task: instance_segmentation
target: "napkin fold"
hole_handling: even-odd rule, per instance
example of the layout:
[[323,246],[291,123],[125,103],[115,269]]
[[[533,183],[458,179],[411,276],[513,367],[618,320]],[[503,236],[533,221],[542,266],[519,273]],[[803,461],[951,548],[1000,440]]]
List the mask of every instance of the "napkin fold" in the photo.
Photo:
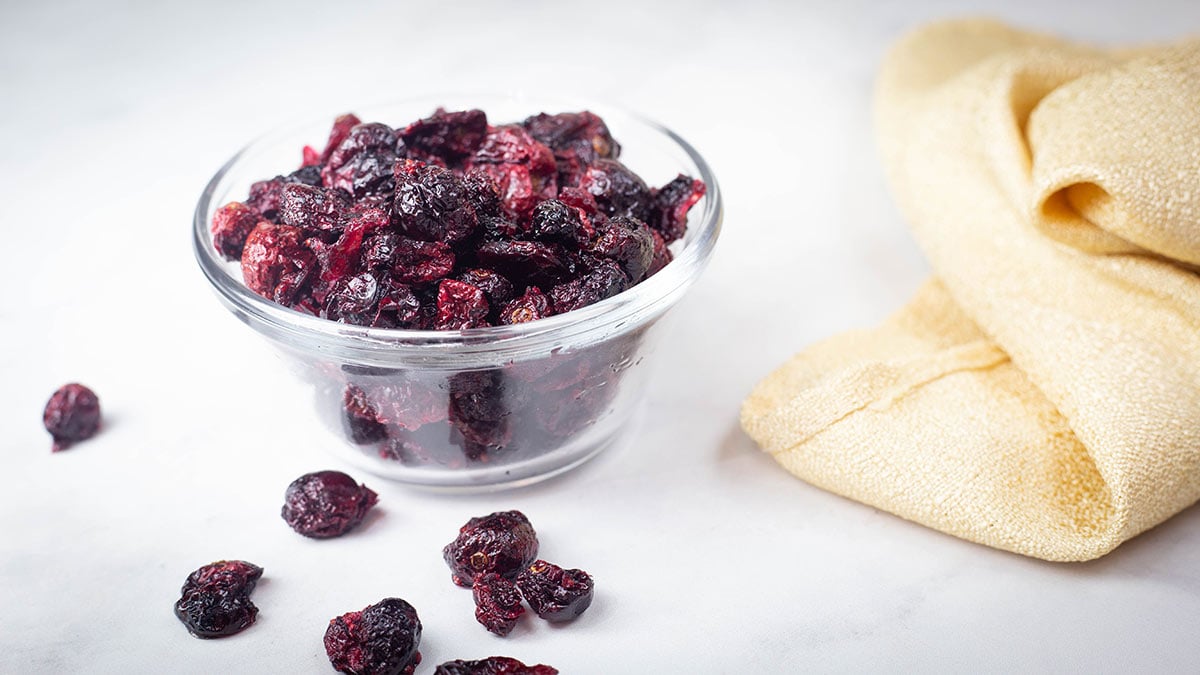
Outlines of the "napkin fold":
[[762,381],[742,406],[742,426],[784,468],[810,483],[950,534],[1001,549],[1054,561],[1095,559],[1200,499],[1200,190],[1200,42],[1133,50],[1102,50],[1013,29],[995,22],[974,20],[929,25],[899,42],[884,62],[876,93],[876,128],[892,192],[936,273],[907,305],[877,329],[843,334],[804,350]]

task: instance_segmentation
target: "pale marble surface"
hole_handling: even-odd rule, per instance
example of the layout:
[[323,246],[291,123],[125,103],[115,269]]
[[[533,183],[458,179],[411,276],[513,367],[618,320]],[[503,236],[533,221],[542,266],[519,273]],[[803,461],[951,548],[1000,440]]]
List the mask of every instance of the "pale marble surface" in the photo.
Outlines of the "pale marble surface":
[[[0,302],[3,495],[0,503],[0,672],[330,672],[319,640],[330,616],[397,594],[416,604],[426,625],[422,674],[444,659],[503,653],[577,673],[723,673],[825,671],[1194,671],[1200,652],[1200,511],[1194,508],[1094,564],[1053,565],[970,545],[809,487],[780,470],[736,429],[736,405],[758,378],[802,346],[838,330],[872,324],[905,299],[927,267],[887,199],[870,141],[869,96],[871,76],[886,44],[905,28],[931,17],[983,11],[1087,39],[1158,39],[1200,29],[1200,5],[1194,3],[996,2],[844,3],[555,3],[385,3],[282,3],[245,8],[239,3],[64,3],[0,7],[0,224],[6,236]],[[411,94],[517,86],[532,91],[539,81],[560,93],[612,100],[664,121],[696,145],[716,169],[727,199],[725,232],[712,266],[680,308],[638,438],[568,476],[517,493],[440,498],[372,480],[383,504],[367,528],[339,542],[312,542],[294,535],[276,517],[283,488],[299,473],[333,465],[315,420],[295,419],[289,429],[263,425],[305,402],[291,387],[266,397],[266,383],[289,382],[264,343],[220,308],[192,260],[187,231],[202,184],[241,144],[279,120]],[[544,556],[591,570],[598,582],[597,602],[577,623],[557,630],[533,620],[504,641],[473,624],[470,594],[452,586],[438,552],[466,516],[514,506],[530,514],[542,535]],[[238,638],[196,641],[172,617],[170,607],[188,570],[220,557],[242,557],[265,566],[268,579],[256,593],[261,622]],[[48,393],[70,379],[95,386],[108,414],[104,434],[68,453],[52,456],[38,418]]]

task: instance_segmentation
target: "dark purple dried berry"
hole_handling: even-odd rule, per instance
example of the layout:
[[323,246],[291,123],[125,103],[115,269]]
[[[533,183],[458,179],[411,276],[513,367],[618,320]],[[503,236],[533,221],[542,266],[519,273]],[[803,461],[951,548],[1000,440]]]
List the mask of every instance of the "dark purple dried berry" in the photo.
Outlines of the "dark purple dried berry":
[[565,569],[542,560],[537,560],[520,572],[516,579],[516,583],[526,601],[538,616],[548,621],[555,622],[569,621],[581,615],[591,604],[594,590],[593,577],[579,569]]
[[211,232],[213,239],[213,246],[222,256],[229,260],[240,260],[247,236],[260,219],[259,214],[253,209],[239,202],[232,202],[219,208],[214,214],[211,225]]
[[625,274],[615,262],[605,259],[599,259],[593,268],[574,280],[554,286],[549,293],[555,314],[561,314],[590,305],[618,294],[629,286],[629,281]]
[[75,443],[92,437],[100,429],[101,415],[98,398],[94,392],[86,386],[76,383],[70,383],[61,387],[52,394],[44,409],[43,422],[46,429],[53,437],[52,453],[67,449]]
[[437,297],[437,314],[434,327],[438,330],[461,330],[486,326],[489,307],[485,294],[480,288],[467,283],[451,279],[445,279],[439,283]]
[[409,286],[386,279],[384,284],[385,289],[379,300],[377,314],[371,325],[375,327],[392,328],[410,328],[415,326],[420,316],[421,306],[420,300]]
[[377,123],[355,125],[339,145],[330,154],[328,161],[322,170],[323,184],[329,188],[337,188],[356,198],[390,193],[393,188],[393,168],[397,161],[397,135],[388,125]]
[[470,587],[477,574],[494,573],[511,580],[536,558],[538,547],[537,535],[529,521],[521,511],[512,510],[470,519],[460,530],[458,537],[443,549],[443,555],[452,572],[452,580],[459,586]]
[[279,304],[290,307],[306,283],[310,281],[317,266],[317,259],[313,252],[304,246],[302,232],[297,228],[285,225],[277,225],[267,221],[260,221],[247,237],[241,261],[244,282],[250,290]]
[[591,253],[615,261],[634,285],[644,278],[654,259],[654,244],[653,231],[643,222],[630,218],[619,217],[612,219],[598,231],[596,238],[589,249]]
[[475,660],[453,660],[441,664],[434,670],[434,675],[558,675],[559,671],[552,667],[540,664],[529,666],[514,658],[499,656],[492,656],[483,659]]
[[215,562],[201,567],[190,574],[181,590],[181,597],[175,604],[175,614],[193,635],[200,638],[215,638],[229,636],[242,631],[254,623],[259,609],[248,599],[262,573],[262,568],[244,561],[235,560]]
[[374,410],[368,402],[365,392],[356,385],[348,384],[343,395],[344,420],[346,428],[352,440],[357,444],[363,445],[383,441],[387,436],[386,426],[380,423]]
[[395,165],[395,199],[393,212],[399,229],[402,234],[419,240],[452,243],[468,238],[476,230],[478,218],[465,185],[461,179],[448,169],[411,160],[406,160]]
[[589,192],[595,199],[600,210],[609,217],[632,217],[645,221],[650,217],[651,192],[642,179],[618,161],[610,159],[600,159],[586,169],[580,181],[580,187]]
[[615,158],[619,155],[620,147],[612,137],[602,119],[591,112],[584,111],[577,113],[565,113],[550,115],[544,113],[527,118],[522,124],[533,137],[551,148],[555,156],[561,186],[576,186],[584,168],[599,159]]
[[505,305],[499,313],[498,322],[502,325],[510,325],[526,323],[552,315],[549,298],[536,287],[531,285],[522,296],[513,300]]
[[377,502],[377,494],[364,485],[357,484],[349,475],[336,471],[321,471],[303,475],[291,483],[286,490],[281,516],[294,531],[307,537],[321,539],[341,536],[361,523],[366,514]]
[[559,243],[577,249],[587,242],[590,236],[589,228],[585,226],[577,210],[556,199],[540,202],[534,209],[531,216],[529,235],[533,238],[546,243]]
[[576,270],[576,263],[566,251],[555,245],[550,245],[532,241],[516,241],[502,240],[483,243],[477,250],[477,258],[480,264],[498,271],[511,278],[528,280],[535,285],[550,284],[573,277]]
[[381,290],[378,280],[371,272],[363,272],[356,275],[342,277],[336,280],[326,296],[325,307],[325,317],[332,320],[358,325],[371,326],[374,320]]
[[681,238],[686,231],[688,211],[706,194],[706,185],[701,181],[681,174],[663,187],[653,191],[652,197],[651,214],[648,223],[663,235],[668,242]]
[[460,281],[476,286],[484,292],[490,307],[495,308],[501,307],[514,297],[515,290],[512,283],[505,277],[494,271],[482,268],[472,268],[461,272],[456,278]]
[[468,371],[457,373],[449,379],[450,392],[449,419],[452,426],[451,440],[460,445],[467,458],[473,461],[485,461],[490,454],[505,449],[511,437],[509,423],[510,409],[505,400],[503,372],[497,370],[483,371]]
[[387,598],[356,612],[350,612],[331,620],[324,637],[326,653],[334,670],[350,675],[411,675],[421,660],[419,649],[422,626],[415,609],[406,601],[396,598]]
[[359,125],[362,121],[355,115],[350,113],[342,115],[335,119],[325,147],[319,156],[317,164],[323,164],[328,161],[333,152],[341,145],[354,127]]
[[450,163],[456,163],[476,152],[487,133],[487,118],[483,111],[473,110],[450,112],[440,108],[431,116],[413,123],[399,133],[407,148],[414,149],[439,157]]
[[514,583],[494,573],[486,573],[475,578],[473,584],[473,597],[476,605],[475,614],[476,620],[489,631],[500,636],[507,636],[515,626],[518,619],[525,612],[521,602],[521,596]]
[[341,191],[299,184],[289,184],[282,187],[279,211],[279,219],[281,223],[309,231],[342,231],[352,201]]

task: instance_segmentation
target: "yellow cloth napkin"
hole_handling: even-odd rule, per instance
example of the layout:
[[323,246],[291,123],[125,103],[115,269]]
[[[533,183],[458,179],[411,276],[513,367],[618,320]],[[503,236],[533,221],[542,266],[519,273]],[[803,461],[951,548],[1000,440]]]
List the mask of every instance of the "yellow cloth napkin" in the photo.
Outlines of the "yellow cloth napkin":
[[1200,279],[1195,270],[1200,263],[1200,42],[1126,52],[1093,49],[983,21],[957,21],[929,26],[902,40],[886,59],[877,88],[876,123],[884,161],[896,200],[929,258],[936,275],[906,307],[877,329],[841,335],[805,350],[762,381],[743,405],[742,426],[778,463],[808,482],[953,535],[1009,551],[1056,561],[1095,559],[1200,499]]

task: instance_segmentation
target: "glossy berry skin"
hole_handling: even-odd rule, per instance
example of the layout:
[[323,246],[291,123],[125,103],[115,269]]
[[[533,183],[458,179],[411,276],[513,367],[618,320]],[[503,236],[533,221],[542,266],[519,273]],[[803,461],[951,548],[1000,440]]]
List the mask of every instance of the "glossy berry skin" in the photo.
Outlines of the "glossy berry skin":
[[607,259],[601,259],[595,263],[591,269],[575,279],[555,286],[550,290],[549,295],[555,314],[561,314],[590,305],[618,294],[628,288],[629,280],[617,263]]
[[438,157],[450,164],[456,164],[477,151],[486,136],[488,127],[486,115],[482,110],[472,110],[452,112],[439,108],[432,116],[410,124],[399,134],[407,149]]
[[244,561],[235,560],[215,562],[197,569],[187,579],[181,590],[181,597],[175,604],[175,614],[193,635],[200,638],[216,638],[229,636],[242,631],[255,622],[258,608],[248,599],[263,571],[261,567]]
[[515,582],[526,601],[538,616],[550,622],[560,622],[569,621],[581,615],[591,604],[594,591],[594,584],[591,576],[580,569],[564,569],[543,560],[538,560],[519,572]]
[[556,199],[549,199],[538,204],[532,212],[529,233],[532,238],[547,243],[558,243],[574,249],[582,247],[594,233],[584,223],[578,210]]
[[94,392],[86,386],[76,383],[71,383],[63,386],[54,392],[44,408],[43,417],[43,425],[53,438],[52,453],[67,449],[75,443],[93,437],[100,427],[101,413],[98,398]]
[[448,169],[412,160],[406,160],[395,165],[395,193],[393,209],[394,219],[401,233],[416,240],[454,243],[470,237],[478,225],[478,217],[467,188],[461,179]]
[[610,218],[619,217],[632,217],[643,221],[649,218],[651,206],[651,192],[642,179],[618,161],[610,159],[600,159],[586,169],[580,181],[580,187],[592,195],[601,211]]
[[553,314],[549,298],[535,286],[530,286],[523,295],[504,305],[499,314],[498,321],[500,325],[513,325],[533,321]]
[[422,627],[416,611],[408,602],[398,598],[387,598],[356,612],[350,612],[331,620],[324,636],[325,649],[331,664],[336,671],[350,675],[411,675],[421,660],[419,649]]
[[434,328],[438,330],[462,330],[487,326],[487,318],[490,308],[483,290],[469,283],[447,278],[439,283],[437,295],[437,312]]
[[227,260],[240,260],[247,236],[257,224],[260,219],[258,212],[246,205],[238,202],[231,202],[221,207],[214,213],[210,231],[212,235],[214,248]]
[[511,580],[537,557],[538,539],[530,522],[521,511],[512,510],[470,519],[460,530],[458,537],[443,549],[443,558],[451,569],[453,583],[465,587],[471,587],[476,576],[487,573],[495,573],[504,578]]
[[653,261],[655,253],[653,231],[643,222],[633,218],[618,217],[612,219],[598,232],[595,240],[589,249],[592,254],[610,259],[616,262],[632,283],[636,284],[646,277]]
[[242,255],[242,267],[243,279],[250,290],[277,303],[290,306],[305,285],[310,282],[317,268],[317,256],[303,244],[303,234],[299,228],[260,221],[248,236]]
[[366,394],[361,388],[352,384],[348,384],[343,394],[344,425],[354,443],[362,445],[380,442],[387,438],[387,427],[378,421],[377,414],[368,401]]
[[280,515],[294,531],[307,537],[321,539],[341,536],[361,523],[366,514],[377,502],[377,494],[364,485],[357,484],[351,476],[337,471],[321,471],[303,475],[290,484],[285,493],[285,502]]
[[476,606],[475,613],[476,620],[490,632],[503,637],[510,633],[525,610],[521,603],[521,595],[514,583],[493,572],[477,576],[474,580],[472,588],[473,598]]
[[475,660],[454,660],[440,664],[435,670],[433,675],[558,675],[559,671],[552,667],[540,664],[532,666],[528,666],[516,659],[510,657],[492,656],[483,659]]
[[649,224],[669,242],[681,238],[686,231],[688,211],[706,194],[706,185],[701,181],[684,175],[680,175],[661,188],[653,191]]
[[327,188],[337,188],[356,199],[387,194],[393,190],[393,168],[399,158],[397,151],[398,139],[394,130],[385,124],[367,123],[353,126],[341,142],[330,154],[327,162],[321,170],[322,184]]

